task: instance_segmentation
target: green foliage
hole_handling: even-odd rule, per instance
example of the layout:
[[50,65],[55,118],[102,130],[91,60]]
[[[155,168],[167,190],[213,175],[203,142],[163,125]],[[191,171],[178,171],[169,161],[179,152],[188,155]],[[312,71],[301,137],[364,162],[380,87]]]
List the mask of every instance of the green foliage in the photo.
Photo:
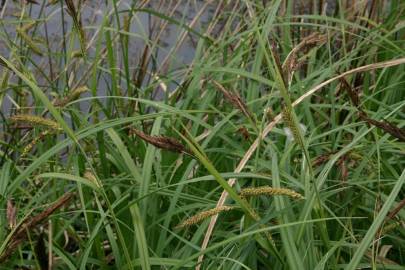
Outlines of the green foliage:
[[[99,20],[94,24],[82,17],[92,8],[86,1],[61,1],[13,4],[18,14],[8,15],[12,2],[7,0],[0,17],[0,94],[2,123],[0,141],[0,269],[35,268],[47,264],[56,269],[185,269],[199,267],[205,269],[404,269],[405,261],[405,157],[404,131],[405,120],[405,1],[379,1],[325,1],[281,1],[217,1],[182,1],[179,8],[165,1],[111,1],[98,12]],[[272,189],[268,186],[303,199],[276,194],[241,196],[242,188]],[[55,42],[47,31],[56,18],[61,34],[61,42]],[[68,192],[73,194],[72,198],[47,216],[47,210]],[[201,223],[179,228],[179,223],[196,215]],[[182,47],[192,43],[192,60],[184,60]],[[229,195],[219,208],[218,202],[224,189]],[[172,41],[169,47],[163,45],[168,30]],[[38,224],[31,221],[42,215],[46,217]],[[20,226],[27,226],[26,234],[18,233]],[[336,2],[336,7],[318,6],[326,3]],[[150,16],[152,28],[146,24],[145,16]],[[188,19],[188,11],[196,17],[195,21]],[[209,245],[202,249],[204,238]],[[212,235],[206,229],[213,225]],[[212,16],[204,23],[204,16]]]

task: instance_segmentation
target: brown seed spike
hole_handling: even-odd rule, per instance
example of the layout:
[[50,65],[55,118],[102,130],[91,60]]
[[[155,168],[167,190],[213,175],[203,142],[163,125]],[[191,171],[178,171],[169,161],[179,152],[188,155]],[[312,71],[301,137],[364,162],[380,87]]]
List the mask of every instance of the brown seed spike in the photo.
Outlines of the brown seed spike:
[[240,132],[244,139],[245,141],[246,139],[246,141],[250,139],[250,135],[249,132],[246,127],[243,126],[239,128],[238,131],[239,132]]
[[33,148],[38,142],[44,139],[47,135],[52,133],[55,130],[44,130],[46,131],[41,132],[38,137],[34,138],[34,140],[29,143],[23,150],[21,155],[20,158],[25,157]]
[[283,80],[284,85],[287,86],[288,84],[288,78],[287,73],[284,72],[281,63],[281,59],[279,53],[277,49],[277,44],[274,42],[273,42],[270,47],[272,54],[273,55],[276,67],[275,68],[277,69],[281,76]]
[[333,152],[321,155],[316,158],[315,159],[312,164],[313,167],[318,166],[325,162],[329,160],[332,155],[336,153],[336,151],[333,151]]
[[[72,0],[65,0],[66,5],[68,14],[71,16],[75,27],[79,34],[80,35],[81,43],[84,43],[85,41],[85,34],[82,23],[80,14],[74,4]],[[82,48],[84,53],[84,49],[86,48]]]
[[35,0],[26,0],[27,4],[28,3],[39,5],[39,3]]
[[313,33],[305,38],[291,50],[283,64],[282,68],[284,73],[288,74],[289,78],[294,70],[295,71],[301,64],[298,59],[298,54],[302,51],[313,48],[314,47],[321,44],[325,43],[327,40],[327,36],[319,33]]
[[394,219],[397,214],[398,214],[401,209],[405,207],[405,198],[401,200],[393,210],[388,213],[387,218]]
[[62,207],[65,204],[73,197],[73,193],[67,193],[61,197],[49,207],[39,214],[29,219],[26,222],[25,221],[17,232],[19,233],[23,233],[27,229],[31,229],[37,225],[41,223],[58,209]]
[[175,139],[170,137],[158,136],[154,136],[148,135],[139,130],[134,129],[130,129],[129,135],[135,134],[136,135],[145,141],[153,145],[158,148],[174,152],[182,153],[192,155],[192,154],[185,146]]
[[346,90],[347,93],[350,98],[351,102],[357,107],[359,107],[360,103],[359,97],[357,92],[354,90],[344,77],[343,77],[341,78],[340,79],[341,84],[340,88]]
[[405,142],[405,129],[401,128],[399,128],[393,124],[387,121],[379,121],[369,118],[365,112],[361,111],[359,114],[360,118],[368,123],[368,124],[376,126],[376,127],[381,129],[403,142]]
[[15,228],[17,223],[16,222],[16,212],[17,212],[16,208],[13,203],[12,200],[7,200],[7,208],[6,215],[8,224],[10,229],[14,229]]
[[73,90],[66,96],[62,99],[59,99],[55,100],[54,105],[59,107],[63,107],[70,102],[75,100],[80,97],[81,94],[86,92],[90,90],[86,87],[88,86],[81,86]]
[[224,96],[234,107],[238,109],[247,117],[253,121],[251,122],[255,122],[255,120],[252,114],[248,109],[246,104],[244,103],[239,95],[235,93],[233,93],[227,90],[219,83],[214,80],[212,80],[212,81],[217,88],[221,91]]
[[11,256],[18,247],[27,237],[27,231],[31,230],[42,223],[51,215],[58,209],[68,202],[73,196],[73,193],[67,193],[61,197],[49,207],[39,214],[35,216],[27,218],[20,224],[18,226],[13,232],[8,242],[4,251],[0,255],[0,263],[5,261],[9,257]]

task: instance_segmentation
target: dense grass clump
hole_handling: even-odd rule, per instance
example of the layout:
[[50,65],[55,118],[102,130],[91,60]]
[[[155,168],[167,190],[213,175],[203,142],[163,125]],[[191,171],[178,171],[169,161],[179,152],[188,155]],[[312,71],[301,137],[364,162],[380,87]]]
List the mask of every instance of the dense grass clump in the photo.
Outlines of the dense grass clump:
[[118,1],[11,1],[0,1],[0,99],[1,105],[0,170],[0,269],[360,269],[404,269],[405,255],[405,2],[401,0],[314,1]]

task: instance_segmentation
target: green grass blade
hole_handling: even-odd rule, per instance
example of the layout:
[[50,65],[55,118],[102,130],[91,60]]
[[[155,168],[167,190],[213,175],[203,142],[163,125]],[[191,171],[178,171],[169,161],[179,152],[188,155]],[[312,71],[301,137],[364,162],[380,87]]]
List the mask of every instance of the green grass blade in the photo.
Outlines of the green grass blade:
[[375,218],[373,222],[362,240],[356,250],[350,262],[345,268],[347,270],[355,270],[361,261],[365,253],[369,247],[373,240],[378,230],[383,223],[388,213],[392,207],[395,202],[396,198],[403,188],[405,181],[405,170],[403,170],[402,174],[396,182],[385,202],[378,214]]

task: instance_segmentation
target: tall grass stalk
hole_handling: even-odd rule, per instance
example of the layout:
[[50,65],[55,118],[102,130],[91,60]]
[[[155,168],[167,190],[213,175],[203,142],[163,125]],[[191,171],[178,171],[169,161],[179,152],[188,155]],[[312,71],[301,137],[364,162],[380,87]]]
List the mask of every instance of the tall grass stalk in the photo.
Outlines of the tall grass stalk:
[[405,254],[404,227],[405,135],[405,2],[400,0],[382,1],[293,1],[189,1],[81,1],[6,1],[0,3],[0,200],[0,269],[366,269],[403,269]]

